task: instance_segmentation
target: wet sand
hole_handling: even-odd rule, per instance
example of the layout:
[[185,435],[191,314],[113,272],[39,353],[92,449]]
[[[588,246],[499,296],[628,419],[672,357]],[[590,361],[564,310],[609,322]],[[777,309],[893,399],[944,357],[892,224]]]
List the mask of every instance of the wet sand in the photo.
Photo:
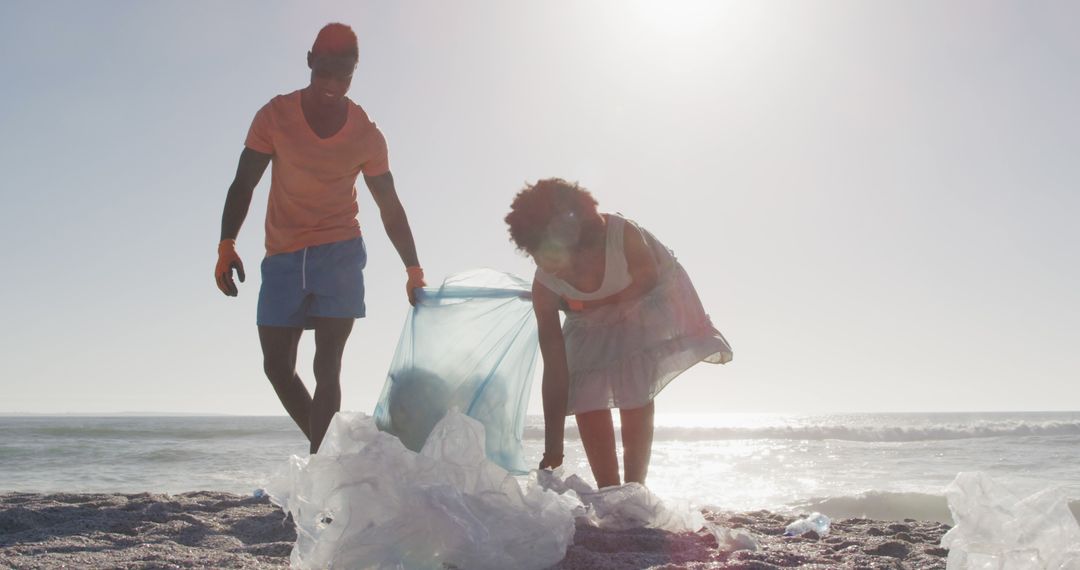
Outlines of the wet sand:
[[[287,568],[295,534],[290,520],[268,500],[217,492],[195,492],[175,495],[141,494],[0,494],[0,566],[21,569],[88,568],[150,569],[156,568]],[[948,527],[939,523],[909,520],[901,522],[848,519],[835,521],[827,537],[782,537],[782,532],[792,518],[764,511],[740,513],[706,512],[707,520],[724,528],[743,529],[760,546],[757,551],[717,549],[717,539],[710,530],[678,534],[649,529],[606,531],[578,524],[574,543],[561,563],[553,568],[564,570],[665,569],[764,569],[801,567],[824,568],[893,568],[944,569],[947,551],[938,545]]]

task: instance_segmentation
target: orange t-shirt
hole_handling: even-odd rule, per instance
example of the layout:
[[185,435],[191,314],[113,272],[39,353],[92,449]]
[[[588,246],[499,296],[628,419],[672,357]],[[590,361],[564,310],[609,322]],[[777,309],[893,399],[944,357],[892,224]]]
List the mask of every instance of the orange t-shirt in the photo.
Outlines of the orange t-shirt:
[[355,182],[361,172],[368,176],[377,176],[389,171],[388,153],[385,138],[359,105],[347,99],[348,113],[345,125],[334,135],[325,139],[319,138],[310,127],[301,108],[300,90],[275,97],[258,111],[247,135],[245,146],[258,152],[272,155],[272,174],[265,225],[267,255],[295,251],[311,246],[360,237],[357,196]]

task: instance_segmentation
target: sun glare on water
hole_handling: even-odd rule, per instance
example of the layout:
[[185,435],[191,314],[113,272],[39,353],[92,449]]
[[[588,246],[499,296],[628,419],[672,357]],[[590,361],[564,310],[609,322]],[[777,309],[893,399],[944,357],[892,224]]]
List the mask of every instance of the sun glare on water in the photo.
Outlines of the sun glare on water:
[[748,413],[687,414],[681,413],[660,413],[656,414],[655,425],[659,427],[672,428],[691,428],[706,429],[710,428],[747,429],[767,427],[787,424],[788,417],[782,414]]

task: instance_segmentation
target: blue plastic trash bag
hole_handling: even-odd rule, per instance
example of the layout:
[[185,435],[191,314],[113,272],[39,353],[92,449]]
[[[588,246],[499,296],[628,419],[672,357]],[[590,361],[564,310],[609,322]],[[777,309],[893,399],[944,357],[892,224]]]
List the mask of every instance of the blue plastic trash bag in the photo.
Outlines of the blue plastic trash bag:
[[451,409],[455,408],[480,422],[485,428],[487,458],[509,471],[520,474],[527,471],[521,444],[529,395],[538,349],[538,332],[532,309],[530,284],[513,275],[488,269],[479,269],[452,275],[437,289],[424,289],[416,305],[408,314],[374,417],[379,429],[395,435],[411,450],[419,452],[436,423]]

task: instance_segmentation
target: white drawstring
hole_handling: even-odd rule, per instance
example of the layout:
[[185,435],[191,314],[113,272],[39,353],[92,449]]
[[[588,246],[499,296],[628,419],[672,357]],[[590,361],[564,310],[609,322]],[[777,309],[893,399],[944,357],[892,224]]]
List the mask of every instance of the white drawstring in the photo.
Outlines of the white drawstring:
[[303,252],[302,263],[302,290],[306,290],[306,255],[309,248],[305,248]]

